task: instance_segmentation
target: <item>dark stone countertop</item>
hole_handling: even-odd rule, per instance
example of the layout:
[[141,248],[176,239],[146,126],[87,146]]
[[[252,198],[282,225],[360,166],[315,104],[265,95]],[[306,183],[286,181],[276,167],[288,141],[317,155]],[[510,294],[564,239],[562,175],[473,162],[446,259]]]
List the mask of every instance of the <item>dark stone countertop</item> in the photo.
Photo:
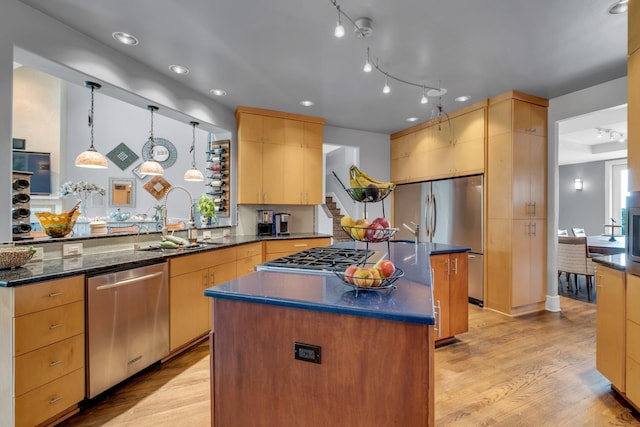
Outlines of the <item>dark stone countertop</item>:
[[[357,291],[334,274],[315,274],[307,272],[293,272],[261,271],[206,289],[204,294],[210,297],[304,309],[377,318],[430,325],[434,325],[434,315],[429,256],[433,254],[467,252],[469,248],[442,244],[397,242],[389,244],[381,243],[368,245],[370,250],[385,251],[389,248],[389,257],[405,274],[393,283],[397,288],[377,291]],[[361,243],[350,242],[333,245],[337,247],[363,248]]]
[[128,269],[163,262],[170,257],[186,255],[268,240],[279,240],[321,238],[332,236],[315,233],[298,233],[285,236],[259,236],[249,235],[233,236],[208,240],[202,245],[195,249],[151,250],[133,250],[133,248],[114,251],[38,261],[31,262],[22,267],[0,270],[0,288],[17,286],[81,274],[92,275],[100,274],[108,271]]
[[626,271],[626,254],[615,254],[617,255],[599,256],[593,256],[592,258],[593,262],[603,265],[607,267],[621,271]]

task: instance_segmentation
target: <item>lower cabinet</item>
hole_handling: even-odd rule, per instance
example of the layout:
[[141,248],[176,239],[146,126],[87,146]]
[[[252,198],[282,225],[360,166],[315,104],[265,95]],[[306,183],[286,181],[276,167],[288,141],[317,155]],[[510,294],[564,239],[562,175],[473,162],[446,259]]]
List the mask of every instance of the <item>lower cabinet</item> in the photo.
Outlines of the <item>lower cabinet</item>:
[[596,272],[597,307],[596,342],[596,369],[604,375],[619,392],[625,392],[625,325],[626,321],[625,310],[625,272],[598,265]]
[[204,290],[215,284],[234,279],[236,272],[236,247],[228,248],[169,259],[170,319],[170,351],[174,352],[209,333],[211,326],[211,311],[209,298],[204,297]]
[[433,295],[437,318],[436,323],[436,332],[435,337],[436,341],[443,340],[468,331],[468,253],[459,253],[431,255],[430,259],[433,276]]
[[262,246],[262,242],[257,243],[253,243],[240,246],[237,249],[237,258],[236,277],[240,277],[255,272],[255,266],[262,264],[263,253]]
[[13,341],[13,345],[5,343],[0,351],[3,359],[12,358],[14,362],[0,364],[1,378],[0,390],[4,397],[0,406],[0,425],[30,426],[59,421],[76,412],[80,401],[85,398],[84,303],[84,276],[80,275],[20,287],[5,289],[0,295],[0,306],[12,307],[12,313],[3,312],[0,333]]
[[627,274],[626,279],[627,290],[626,299],[626,398],[638,409],[640,409],[640,312],[637,307],[640,305],[640,277],[631,274]]

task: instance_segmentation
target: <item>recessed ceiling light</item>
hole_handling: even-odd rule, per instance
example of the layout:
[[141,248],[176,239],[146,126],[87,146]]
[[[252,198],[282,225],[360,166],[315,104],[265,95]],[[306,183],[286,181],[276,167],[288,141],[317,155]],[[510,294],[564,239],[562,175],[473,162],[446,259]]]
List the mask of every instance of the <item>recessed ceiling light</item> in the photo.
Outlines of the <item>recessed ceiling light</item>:
[[128,45],[132,45],[130,46],[136,45],[139,43],[138,39],[134,36],[130,34],[123,32],[115,32],[111,34],[113,38],[123,44]]
[[177,65],[173,64],[175,65],[170,65],[169,68],[171,71],[177,74],[187,74],[189,73],[189,69],[186,67],[179,65]]
[[409,122],[414,122],[418,120],[420,120],[416,117],[410,117],[405,120]]
[[459,102],[464,102],[468,101],[471,97],[466,95],[462,96],[460,96],[455,98],[454,101]]
[[306,107],[313,106],[314,104],[314,102],[309,100],[302,100],[304,101],[300,101],[300,103],[301,105]]
[[226,96],[227,94],[227,92],[223,90],[217,89],[212,89],[211,88],[210,93],[216,96]]
[[610,7],[608,11],[609,14],[619,14],[624,13],[628,11],[628,0],[619,0]]

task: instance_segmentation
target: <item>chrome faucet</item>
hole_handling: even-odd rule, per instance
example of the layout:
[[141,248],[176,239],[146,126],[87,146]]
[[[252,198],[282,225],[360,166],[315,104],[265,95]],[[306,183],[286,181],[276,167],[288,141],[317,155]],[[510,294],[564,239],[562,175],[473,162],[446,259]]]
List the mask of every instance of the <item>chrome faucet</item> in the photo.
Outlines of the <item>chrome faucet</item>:
[[414,241],[415,243],[419,243],[420,233],[420,228],[419,224],[418,224],[411,222],[415,227],[415,229],[412,229],[411,227],[404,223],[402,224],[404,228],[411,232],[414,236]]
[[176,189],[180,189],[185,192],[186,192],[189,197],[190,203],[189,219],[188,228],[188,239],[190,243],[194,243],[197,239],[197,230],[195,226],[194,213],[194,204],[193,197],[189,191],[189,190],[184,187],[180,186],[172,186],[167,192],[165,196],[163,205],[162,222],[162,235],[165,236],[167,235],[167,203],[168,197],[171,192]]

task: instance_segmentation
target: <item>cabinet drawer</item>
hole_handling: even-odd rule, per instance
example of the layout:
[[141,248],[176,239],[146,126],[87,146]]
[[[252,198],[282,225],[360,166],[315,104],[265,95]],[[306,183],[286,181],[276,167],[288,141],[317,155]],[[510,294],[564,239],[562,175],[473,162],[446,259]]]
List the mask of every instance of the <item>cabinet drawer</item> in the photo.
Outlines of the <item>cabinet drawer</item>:
[[81,301],[18,317],[15,318],[15,356],[19,355],[62,340],[72,336],[84,333],[84,302]]
[[15,358],[15,395],[19,396],[44,384],[84,367],[84,359],[85,355],[84,342],[84,335],[81,334],[76,336],[22,355]]
[[[253,243],[251,244],[244,245],[237,247],[237,259],[240,260],[241,258],[252,257],[257,255],[261,257],[262,255],[262,243]],[[261,262],[257,263],[260,264]]]
[[282,240],[266,241],[265,244],[266,248],[265,251],[267,256],[276,253],[285,255],[295,253],[315,247],[324,247],[330,245],[330,238],[319,238],[317,239],[302,239]]
[[228,248],[199,253],[170,259],[169,262],[169,273],[170,277],[178,276],[184,274],[192,272],[196,270],[207,268],[226,263],[235,261],[236,257],[236,247],[232,247]]
[[256,266],[262,263],[262,255],[260,254],[250,257],[246,257],[238,260],[236,269],[237,277],[239,277],[255,272],[255,266]]
[[15,288],[15,316],[18,316],[66,304],[84,299],[84,276],[75,276],[71,277],[43,282],[36,284],[28,285]]
[[16,423],[16,427],[29,427],[37,425],[44,421],[73,407],[84,398],[84,389],[85,373],[84,368],[75,371],[58,379],[21,396],[15,399]]

